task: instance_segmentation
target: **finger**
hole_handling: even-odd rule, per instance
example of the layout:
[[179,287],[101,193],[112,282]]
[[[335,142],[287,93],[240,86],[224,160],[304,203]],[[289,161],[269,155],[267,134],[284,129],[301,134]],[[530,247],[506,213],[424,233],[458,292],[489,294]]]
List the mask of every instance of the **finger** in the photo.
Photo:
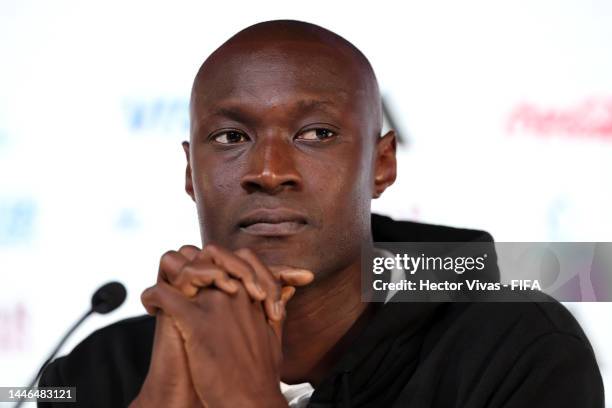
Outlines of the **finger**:
[[270,270],[262,263],[252,250],[246,248],[242,248],[233,252],[239,257],[249,264],[255,271],[259,279],[265,286],[268,295],[264,301],[264,308],[269,319],[276,321],[280,321],[283,315],[282,308],[282,304],[280,304],[280,299],[281,293],[279,281],[274,276]]
[[284,286],[281,290],[281,297],[280,301],[282,305],[283,309],[283,316],[281,320],[273,320],[269,319],[268,321],[277,337],[282,342],[282,328],[284,321],[286,317],[286,305],[291,298],[292,298],[295,293],[295,288],[291,286]]
[[269,269],[277,279],[281,281],[284,285],[299,286],[304,286],[309,284],[315,279],[314,273],[308,270],[302,268],[298,268],[282,265],[273,265],[268,267]]
[[148,291],[153,287],[145,289],[146,290],[141,293],[141,302],[145,308],[148,314],[152,316],[156,316],[159,309],[154,304],[150,302],[149,298],[149,294]]
[[176,251],[171,250],[164,253],[160,259],[159,269],[157,282],[165,281],[166,282],[171,283],[177,278],[179,274],[181,269],[190,261],[183,253]]
[[147,310],[153,309],[158,310],[162,310],[165,314],[174,318],[174,320],[184,336],[185,341],[190,338],[190,332],[186,328],[190,326],[184,323],[194,320],[193,317],[197,307],[183,296],[177,289],[164,282],[161,282],[147,289],[142,293],[141,298],[143,304]]
[[265,291],[261,286],[258,277],[250,264],[246,262],[235,254],[223,248],[216,245],[208,244],[198,255],[198,259],[205,260],[210,260],[216,265],[222,268],[231,276],[242,281],[251,298],[258,301],[264,300],[267,295]]
[[197,267],[192,267],[195,261],[190,261],[190,257],[196,257],[200,251],[195,246],[184,246],[178,251],[169,251],[164,254],[160,261],[160,270],[158,276],[158,282],[164,281],[179,289],[185,296],[192,297],[202,288],[214,285],[221,290],[229,294],[235,294],[238,288],[221,268],[217,267],[207,262],[208,268],[202,267],[201,272]]
[[281,298],[280,300],[283,306],[284,311],[283,316],[284,319],[286,316],[286,306],[289,301],[294,295],[296,291],[296,288],[292,286],[284,286],[281,291]]
[[196,257],[200,250],[199,248],[193,245],[184,245],[177,251],[180,253],[184,255],[187,259],[192,260]]
[[197,259],[192,262],[185,265],[176,279],[172,284],[188,297],[193,297],[198,293],[199,289],[211,286],[214,286],[226,293],[231,294],[235,294],[239,288],[235,280],[231,279],[227,272],[219,267],[207,261],[202,261]]

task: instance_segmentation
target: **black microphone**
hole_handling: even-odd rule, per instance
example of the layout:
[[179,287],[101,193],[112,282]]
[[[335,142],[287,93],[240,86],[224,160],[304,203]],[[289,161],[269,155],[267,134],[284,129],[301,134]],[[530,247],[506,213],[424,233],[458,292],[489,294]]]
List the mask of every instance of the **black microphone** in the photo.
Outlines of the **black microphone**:
[[[118,282],[109,282],[98,289],[93,295],[91,299],[91,307],[67,332],[56,347],[42,365],[37,374],[28,386],[28,389],[32,388],[37,382],[45,368],[53,359],[69,337],[91,314],[95,313],[106,314],[116,309],[125,301],[127,293],[125,286]],[[20,407],[24,401],[21,399],[16,403],[15,408]]]
[[104,285],[97,290],[92,297],[91,302],[91,309],[89,313],[94,312],[104,314],[111,312],[120,306],[126,298],[127,293],[124,285],[118,282],[111,282]]

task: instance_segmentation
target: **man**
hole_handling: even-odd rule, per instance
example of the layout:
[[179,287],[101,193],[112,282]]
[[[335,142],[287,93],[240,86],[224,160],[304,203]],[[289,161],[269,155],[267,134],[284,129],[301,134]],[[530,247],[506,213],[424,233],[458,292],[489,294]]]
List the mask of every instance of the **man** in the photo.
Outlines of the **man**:
[[[94,333],[71,353],[48,367],[40,383],[44,385],[75,385],[81,406],[246,407],[335,407],[604,407],[601,379],[590,344],[571,315],[558,303],[389,303],[361,302],[361,253],[373,251],[373,241],[492,241],[486,232],[396,221],[370,214],[370,199],[379,197],[396,178],[395,133],[381,135],[382,117],[378,83],[366,58],[348,41],[316,25],[293,21],[272,21],[251,26],[232,37],[205,61],[194,80],[191,103],[191,139],[183,144],[187,158],[186,191],[197,205],[203,248],[185,246],[162,256],[157,284],[143,293],[143,303],[155,317],[128,319]],[[306,386],[281,389],[281,382]]]

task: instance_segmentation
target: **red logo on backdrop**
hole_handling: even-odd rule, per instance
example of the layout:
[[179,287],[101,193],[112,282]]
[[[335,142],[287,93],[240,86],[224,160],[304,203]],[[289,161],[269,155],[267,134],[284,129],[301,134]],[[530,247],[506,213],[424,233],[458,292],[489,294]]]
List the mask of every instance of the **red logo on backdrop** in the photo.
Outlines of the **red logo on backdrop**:
[[0,307],[0,326],[3,330],[0,330],[0,352],[23,351],[25,347],[27,332],[28,316],[26,308],[22,303],[19,302],[13,305],[5,306]]
[[508,133],[530,133],[539,136],[556,136],[589,137],[612,140],[612,98],[591,98],[577,105],[563,108],[546,108],[527,103],[521,104],[515,108],[508,119],[507,127]]

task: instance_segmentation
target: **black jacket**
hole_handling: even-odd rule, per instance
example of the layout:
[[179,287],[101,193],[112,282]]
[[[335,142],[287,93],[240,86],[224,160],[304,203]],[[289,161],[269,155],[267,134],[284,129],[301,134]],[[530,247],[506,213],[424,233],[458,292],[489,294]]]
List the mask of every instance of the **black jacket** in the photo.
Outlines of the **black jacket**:
[[[604,408],[604,401],[602,381],[592,348],[577,322],[565,308],[557,302],[525,303],[389,303],[383,306],[327,377],[315,390],[308,406],[313,408],[334,407],[415,407],[495,408],[556,407]],[[100,407],[125,407],[136,396],[146,375],[150,359],[155,321],[153,317],[143,316],[121,321],[96,331],[76,347],[68,356],[57,359],[45,369],[40,386],[76,385],[78,403],[65,406]],[[410,222],[400,222],[373,214],[372,224],[374,240],[381,242],[464,242],[471,241],[492,242],[492,237],[486,232]],[[40,407],[60,406],[40,403]]]

